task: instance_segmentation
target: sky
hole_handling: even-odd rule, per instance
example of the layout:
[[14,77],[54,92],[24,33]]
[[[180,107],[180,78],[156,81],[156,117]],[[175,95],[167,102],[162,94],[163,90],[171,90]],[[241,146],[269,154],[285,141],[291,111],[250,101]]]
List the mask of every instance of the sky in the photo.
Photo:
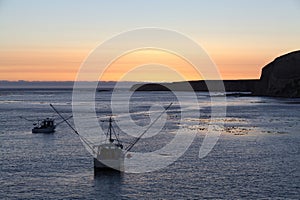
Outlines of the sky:
[[[82,64],[93,50],[100,44],[115,35],[129,30],[146,27],[155,27],[177,31],[191,38],[204,49],[216,66],[222,79],[256,79],[260,77],[262,67],[280,55],[300,49],[300,0],[212,0],[208,1],[200,0],[135,0],[119,1],[113,0],[107,1],[85,0],[0,0],[0,80],[15,81],[19,80],[36,81],[74,81]],[[139,50],[120,56],[108,66],[98,66],[106,69],[105,73],[97,79],[107,81],[125,80],[132,81],[173,81],[202,79],[190,63],[186,62],[181,56],[157,50]],[[122,42],[120,46],[127,44]],[[110,49],[106,51],[114,51]]]

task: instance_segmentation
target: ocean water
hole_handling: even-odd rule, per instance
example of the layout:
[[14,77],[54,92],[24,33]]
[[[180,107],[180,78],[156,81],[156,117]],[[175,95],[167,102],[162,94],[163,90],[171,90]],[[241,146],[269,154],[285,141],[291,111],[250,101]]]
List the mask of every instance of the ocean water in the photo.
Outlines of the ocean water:
[[[7,90],[3,89],[0,92],[0,154],[1,158],[0,185],[0,199],[238,199],[299,199],[300,193],[300,123],[300,99],[290,99],[259,97],[228,97],[226,102],[220,100],[219,105],[227,105],[226,117],[213,119],[209,122],[218,124],[221,120],[225,122],[221,135],[217,143],[209,154],[203,158],[198,157],[200,147],[207,130],[207,125],[210,119],[210,99],[207,93],[197,93],[198,103],[188,101],[190,93],[183,93],[187,98],[185,102],[178,103],[175,96],[170,93],[158,92],[137,92],[130,99],[129,113],[113,113],[115,121],[122,121],[127,114],[140,126],[144,126],[150,123],[149,114],[149,107],[153,105],[161,105],[166,106],[171,102],[175,102],[167,113],[168,118],[160,134],[140,140],[132,151],[147,152],[162,148],[166,144],[171,141],[179,126],[183,126],[192,131],[197,131],[197,136],[186,152],[172,164],[157,171],[144,173],[117,173],[107,172],[94,175],[92,158],[79,139],[66,124],[59,125],[53,134],[31,134],[32,122],[19,118],[37,119],[47,117],[57,117],[48,104],[52,103],[66,116],[70,116],[72,111],[72,90],[56,89]],[[110,104],[111,92],[105,91],[96,93],[96,109],[100,127],[106,130],[107,126],[102,120],[107,118],[111,113]],[[126,142],[132,140],[116,127],[122,139]],[[179,124],[179,119],[183,112],[191,114]],[[199,105],[200,117],[194,115]]]

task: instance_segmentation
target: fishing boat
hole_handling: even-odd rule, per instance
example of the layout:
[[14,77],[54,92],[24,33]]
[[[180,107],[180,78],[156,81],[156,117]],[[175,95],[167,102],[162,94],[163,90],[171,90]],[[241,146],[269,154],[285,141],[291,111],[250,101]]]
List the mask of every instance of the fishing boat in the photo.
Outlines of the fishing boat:
[[[106,134],[108,137],[106,142],[99,145],[94,144],[86,138],[79,134],[77,130],[69,123],[68,119],[65,119],[51,103],[50,105],[52,108],[63,120],[73,131],[74,133],[78,135],[88,148],[93,152],[94,160],[94,170],[95,172],[99,171],[110,170],[123,171],[124,169],[124,157],[125,153],[123,150],[123,146],[114,130],[112,124],[112,119],[110,116],[109,120],[109,124],[108,133]],[[113,139],[113,134],[114,132],[115,139]]]
[[[149,125],[149,126],[146,130],[131,142],[127,147],[123,149],[123,145],[119,139],[112,125],[112,117],[109,118],[109,124],[108,131],[106,135],[107,139],[104,143],[97,145],[94,144],[86,138],[79,134],[75,128],[68,122],[68,119],[65,119],[51,103],[50,105],[52,108],[62,119],[73,131],[73,132],[79,136],[84,143],[91,151],[93,155],[94,167],[94,172],[105,171],[110,170],[124,172],[124,160],[125,156],[143,136],[150,128],[161,116],[163,114],[171,107],[172,103]],[[128,154],[127,157],[131,157]],[[114,134],[114,139],[113,137]]]
[[[99,145],[95,146],[96,152],[96,157],[94,157],[94,168],[95,172],[99,171],[108,170],[113,170],[124,171],[124,160],[125,154],[123,150],[123,146],[119,139],[118,139],[117,135],[114,131],[112,124],[112,119],[110,116],[109,120],[109,124],[108,133],[107,132],[108,139],[106,143]],[[114,132],[115,139],[111,138]]]
[[55,132],[56,125],[55,124],[55,120],[51,118],[45,118],[47,119],[40,120],[39,119],[37,123],[34,123],[34,126],[32,130],[32,133],[51,133]]
[[73,117],[72,115],[70,116],[62,121],[56,123],[54,118],[49,118],[49,117],[42,119],[29,119],[23,116],[19,116],[20,118],[33,123],[32,133],[54,133],[57,126],[58,126],[65,121],[64,120],[67,120]]

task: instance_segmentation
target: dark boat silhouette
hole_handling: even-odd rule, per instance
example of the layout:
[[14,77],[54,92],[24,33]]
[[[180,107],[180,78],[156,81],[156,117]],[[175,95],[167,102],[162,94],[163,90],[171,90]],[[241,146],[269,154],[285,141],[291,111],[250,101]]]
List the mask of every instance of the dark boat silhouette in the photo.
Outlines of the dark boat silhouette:
[[32,129],[32,133],[51,133],[55,132],[56,125],[55,124],[55,120],[51,118],[45,118],[47,119],[40,120],[36,123],[34,124],[34,128]]

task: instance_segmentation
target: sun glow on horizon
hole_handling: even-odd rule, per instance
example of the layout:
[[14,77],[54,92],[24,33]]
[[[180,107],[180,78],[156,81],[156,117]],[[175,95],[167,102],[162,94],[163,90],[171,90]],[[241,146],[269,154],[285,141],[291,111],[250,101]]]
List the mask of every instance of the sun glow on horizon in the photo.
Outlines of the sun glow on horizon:
[[[0,80],[16,81],[20,80],[31,81],[75,81],[76,77],[81,65],[89,54],[89,49],[75,50],[65,50],[48,50],[40,51],[36,50],[26,51],[23,50],[15,51],[0,52]],[[105,71],[102,77],[98,79],[102,81],[116,81],[120,80],[129,81],[145,81],[168,82],[191,80],[200,80],[204,78],[201,75],[191,64],[179,56],[162,50],[139,50],[124,55],[116,59]],[[264,55],[256,53],[242,52],[234,53],[234,50],[222,49],[222,46],[219,46],[219,50],[215,50],[208,46],[211,58],[216,65],[220,73],[221,78],[225,80],[244,79],[259,79],[262,67],[279,55],[274,56],[275,52],[269,52]],[[89,73],[99,73],[94,70]]]
[[202,79],[202,78],[198,71],[188,62],[184,59],[179,56],[165,51],[159,50],[152,50],[148,49],[146,50],[140,50],[129,53],[122,56],[117,59],[108,67],[100,78],[101,81],[119,80],[126,81],[146,81],[167,82],[176,81],[195,80]]

